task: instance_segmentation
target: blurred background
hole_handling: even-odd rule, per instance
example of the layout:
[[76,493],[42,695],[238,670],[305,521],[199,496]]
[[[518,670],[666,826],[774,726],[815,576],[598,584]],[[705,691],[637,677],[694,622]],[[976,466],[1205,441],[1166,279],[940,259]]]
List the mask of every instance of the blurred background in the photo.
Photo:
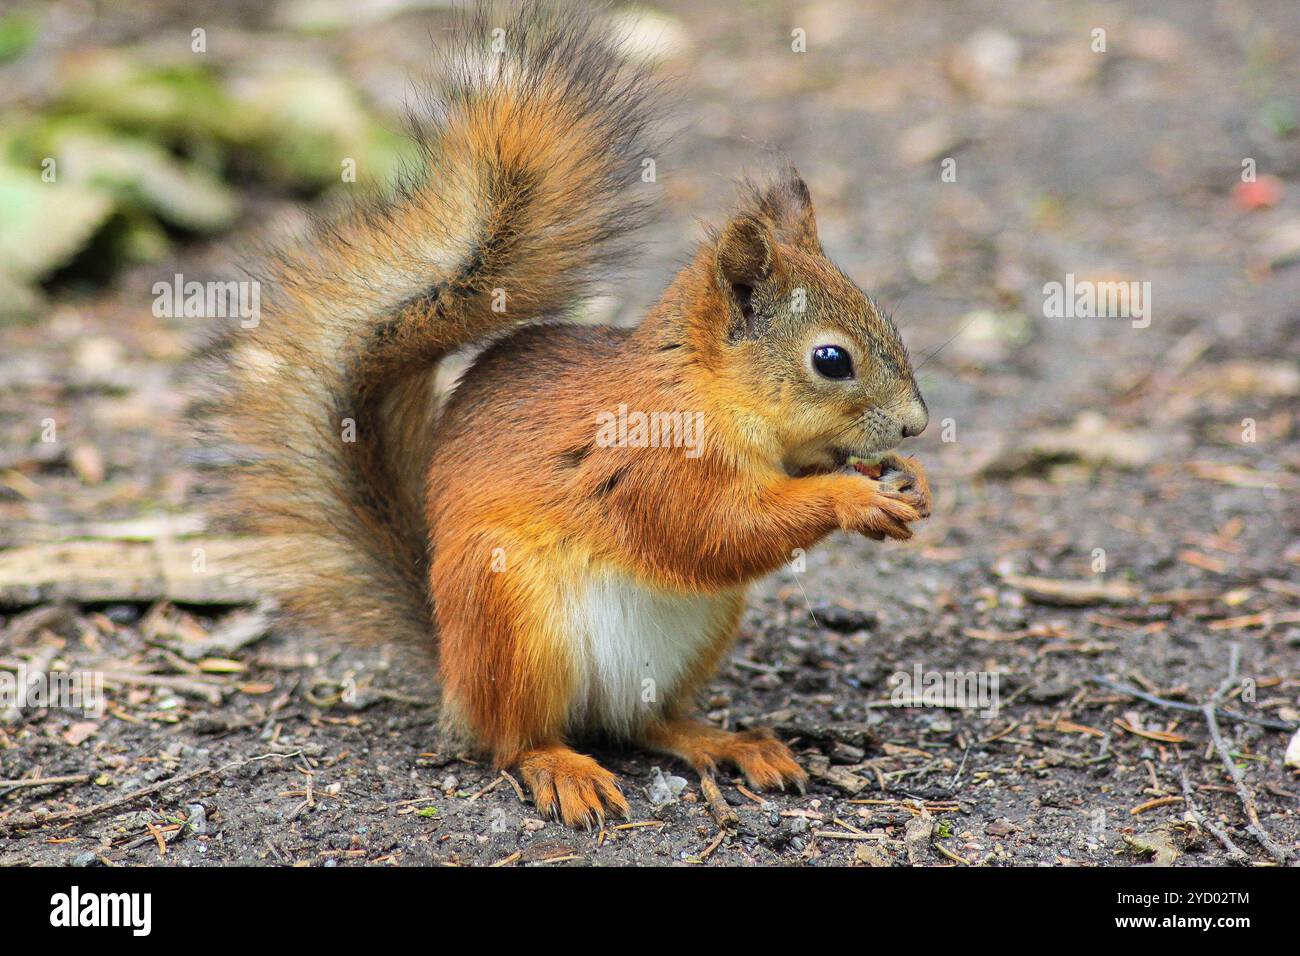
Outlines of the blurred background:
[[[1113,386],[1110,405],[1139,400],[1141,375],[1177,341],[1175,360],[1195,365],[1206,350],[1250,342],[1274,363],[1259,388],[1290,394],[1291,375],[1275,366],[1293,353],[1300,229],[1294,180],[1300,160],[1293,4],[923,3],[907,10],[847,0],[789,3],[740,0],[700,10],[689,4],[616,5],[610,18],[630,34],[628,53],[657,60],[677,91],[670,148],[656,162],[661,219],[618,292],[592,303],[591,318],[633,324],[708,222],[724,215],[734,177],[792,159],[812,186],[826,249],[899,321],[918,360],[943,347],[924,370],[965,432],[1021,414],[1024,396],[1013,369],[1047,385],[1033,399],[1035,415],[1062,415],[1098,405],[1094,386]],[[239,279],[238,263],[263,240],[301,228],[304,212],[344,193],[383,187],[402,159],[401,120],[449,17],[448,4],[429,0],[283,0],[272,3],[8,3],[0,21],[0,294],[9,386],[51,381],[59,374],[116,377],[132,387],[59,424],[104,456],[93,416],[140,403],[142,435],[116,436],[113,453],[129,457],[138,439],[145,465],[165,465],[147,443],[169,439],[152,426],[173,390],[131,369],[171,367],[204,319],[155,319],[152,286],[180,272],[197,281]],[[1043,285],[1075,280],[1150,282],[1155,311],[1153,329],[1077,319],[1045,320]],[[1224,407],[1254,373],[1235,365],[1193,396]],[[4,419],[6,445],[29,445],[43,417],[20,409]],[[136,463],[125,457],[89,470],[131,473]],[[108,488],[77,488],[81,506]],[[963,459],[999,436],[963,445]],[[1284,413],[1268,427],[1290,433]],[[69,397],[53,394],[58,420]]]
[[[745,719],[786,708],[876,727],[933,751],[937,774],[1002,758],[969,745],[994,731],[863,709],[895,665],[969,666],[1004,673],[1017,694],[1018,747],[1096,747],[1091,735],[1055,729],[1066,716],[1109,740],[1116,707],[1134,731],[1171,733],[1169,712],[1134,713],[1087,682],[1102,673],[1181,699],[1202,700],[1225,676],[1231,643],[1258,684],[1261,713],[1296,720],[1300,647],[1300,440],[1300,6],[1290,0],[1150,2],[668,0],[614,6],[605,14],[630,35],[625,55],[652,59],[675,84],[671,145],[655,159],[658,218],[626,280],[588,306],[586,319],[632,324],[732,197],[732,179],[792,160],[810,184],[826,251],[893,315],[910,347],[932,418],[916,448],[936,483],[937,513],[912,545],[887,549],[840,537],[811,557],[804,577],[782,574],[759,589],[736,666],[719,677],[711,710]],[[259,723],[271,699],[308,714],[318,704],[289,689],[383,670],[382,659],[320,656],[242,616],[253,595],[221,577],[221,557],[241,550],[205,518],[221,453],[194,447],[182,412],[204,390],[188,358],[217,320],[155,314],[156,282],[239,280],[238,262],[339,196],[384,184],[402,158],[401,115],[452,17],[436,0],[13,1],[0,5],[0,550],[0,657],[115,661],[124,715],[73,733],[65,723],[0,725],[0,777],[25,772],[14,761],[77,765],[103,748],[149,760],[160,728],[220,713]],[[1057,761],[1058,831],[1027,842],[988,827],[1044,812],[1039,774],[1026,792],[974,810],[972,859],[1004,840],[1011,858],[1042,863],[1123,850],[1115,829],[1082,820],[1082,794],[1124,815],[1171,753],[1164,743],[1114,730],[1131,749],[1106,783]],[[1049,314],[1044,287],[1071,281],[1150,283],[1149,323]],[[1281,763],[1287,737],[1253,728],[1238,743],[1270,826],[1296,833],[1295,781]],[[1229,818],[1239,818],[1211,760],[1192,775]],[[266,855],[258,840],[231,858]],[[196,547],[211,564],[190,573]],[[929,772],[907,778],[923,793]]]

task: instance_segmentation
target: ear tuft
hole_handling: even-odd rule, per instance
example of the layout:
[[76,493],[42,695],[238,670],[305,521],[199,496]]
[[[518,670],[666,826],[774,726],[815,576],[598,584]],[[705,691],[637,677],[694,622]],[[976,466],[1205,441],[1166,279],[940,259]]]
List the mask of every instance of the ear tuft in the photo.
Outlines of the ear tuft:
[[811,206],[812,202],[809,188],[796,169],[792,166],[785,169],[784,178],[793,196],[802,206]]
[[774,183],[756,195],[757,205],[761,215],[773,223],[780,240],[806,252],[817,254],[821,252],[811,194],[807,185],[793,166],[787,166]]

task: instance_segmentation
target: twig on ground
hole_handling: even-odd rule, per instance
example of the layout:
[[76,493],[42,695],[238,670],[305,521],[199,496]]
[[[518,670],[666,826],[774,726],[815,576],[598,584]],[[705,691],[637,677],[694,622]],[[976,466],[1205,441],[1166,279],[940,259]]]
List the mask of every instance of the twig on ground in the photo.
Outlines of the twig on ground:
[[955,791],[958,782],[961,776],[967,761],[971,746],[968,744],[964,750],[961,761],[956,772],[949,785],[948,789]]
[[1166,796],[1147,801],[1130,809],[1129,814],[1135,816],[1148,811],[1183,802],[1184,798],[1176,796]]
[[[1127,684],[1111,681],[1103,677],[1095,676],[1090,679],[1092,683],[1118,693],[1121,693],[1160,707],[1199,714],[1203,712],[1203,705],[1165,699]],[[1217,716],[1225,720],[1252,724],[1273,730],[1293,732],[1300,728],[1297,724],[1280,720],[1257,717],[1226,709],[1216,703],[1215,707]]]
[[1216,714],[1217,706],[1237,684],[1240,655],[1240,646],[1234,643],[1230,648],[1229,672],[1212,697],[1201,709],[1209,730],[1213,746],[1228,772],[1248,820],[1247,830],[1277,863],[1285,864],[1291,856],[1290,851],[1279,844],[1268,834],[1260,820],[1253,796],[1245,784],[1243,775],[1233,759],[1230,749],[1219,727]]
[[1249,821],[1247,830],[1275,861],[1283,865],[1290,859],[1290,852],[1279,844],[1268,834],[1260,820],[1253,796],[1245,785],[1243,775],[1234,762],[1229,748],[1217,723],[1215,704],[1209,703],[1204,706],[1203,712],[1213,744],[1230,776],[1240,801]]
[[295,751],[288,754],[271,753],[229,763],[219,767],[207,767],[169,778],[94,806],[52,813],[37,810],[9,819],[0,819],[0,835],[52,824],[87,819],[177,785],[211,774],[219,774],[247,764],[270,758],[286,758],[297,756],[302,751]]
[[860,831],[856,832],[846,832],[822,830],[812,830],[813,837],[846,841],[868,841],[897,843],[902,841],[891,840],[883,834],[868,833]]
[[1225,830],[1202,813],[1195,803],[1192,788],[1185,769],[1180,764],[1179,768],[1186,811],[1196,825],[1211,833],[1224,848],[1231,860],[1239,863],[1249,861],[1249,856],[1237,846]]
[[519,783],[508,771],[502,770],[501,773],[505,780],[509,783],[516,794],[520,802],[526,804],[528,801],[527,796]]
[[53,813],[36,810],[10,820],[0,820],[0,833],[4,833],[46,825],[88,818],[129,803],[177,784],[184,783],[213,772],[213,768],[202,768],[143,788],[91,807]]
[[[1220,729],[1219,719],[1251,724],[1273,730],[1292,732],[1298,728],[1295,723],[1252,716],[1227,709],[1222,704],[1239,682],[1240,646],[1233,643],[1230,647],[1229,672],[1206,703],[1200,704],[1169,700],[1130,685],[1095,676],[1089,679],[1096,685],[1146,702],[1162,708],[1199,713],[1205,721],[1211,738],[1210,749],[1217,752],[1228,773],[1248,821],[1246,829],[1276,863],[1285,864],[1291,857],[1291,851],[1276,842],[1263,827],[1253,796],[1245,784],[1243,775],[1234,760],[1229,746]],[[1208,831],[1222,844],[1233,861],[1240,862],[1248,859],[1247,855],[1233,842],[1226,832],[1203,815],[1195,806],[1185,771],[1182,780],[1186,810],[1194,822]]]
[[292,862],[269,837],[265,837],[265,845],[275,858],[282,864],[288,865]]
[[720,846],[728,833],[728,829],[722,826],[716,836],[705,849],[701,851],[698,857],[701,861],[707,860]]
[[700,775],[702,793],[716,822],[725,829],[733,829],[739,824],[739,818],[735,811],[727,804],[712,774],[705,772]]
[[474,802],[500,785],[505,779],[504,775],[499,775],[466,799],[466,805]]
[[936,842],[932,844],[934,849],[947,858],[964,866],[971,866],[976,865],[969,860],[944,847],[941,843]]
[[89,782],[91,774],[81,774],[68,776],[5,780],[0,780],[0,788],[9,789],[44,786],[55,786]]

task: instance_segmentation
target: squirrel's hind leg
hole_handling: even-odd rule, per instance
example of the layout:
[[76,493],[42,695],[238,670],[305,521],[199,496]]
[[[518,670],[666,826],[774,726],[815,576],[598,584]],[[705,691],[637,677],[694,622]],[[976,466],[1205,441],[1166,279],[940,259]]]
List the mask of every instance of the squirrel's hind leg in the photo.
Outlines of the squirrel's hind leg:
[[[555,613],[552,582],[563,577],[562,568],[555,568],[552,555],[511,546],[509,539],[480,537],[476,546],[435,548],[433,583],[440,638],[440,663],[444,707],[452,721],[492,755],[497,767],[518,767],[541,815],[559,819],[569,826],[590,828],[611,814],[626,816],[630,809],[613,775],[588,756],[576,752],[563,742],[580,689],[571,646]],[[497,572],[482,557],[496,544],[509,548],[510,562]]]
[[519,769],[534,798],[538,810],[545,816],[561,819],[566,825],[589,829],[605,819],[607,812],[626,818],[630,816],[630,810],[613,774],[602,767],[593,759],[557,742],[532,748],[524,752],[518,760]]

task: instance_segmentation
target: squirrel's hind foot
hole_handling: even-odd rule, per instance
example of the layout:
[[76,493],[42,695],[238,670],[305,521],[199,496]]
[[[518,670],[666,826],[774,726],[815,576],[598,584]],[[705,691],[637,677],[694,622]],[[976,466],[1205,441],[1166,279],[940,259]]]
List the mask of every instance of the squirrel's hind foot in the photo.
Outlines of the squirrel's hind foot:
[[739,770],[752,788],[763,790],[784,789],[791,784],[801,792],[806,792],[808,775],[796,761],[789,747],[766,728],[739,733],[721,730],[695,720],[675,720],[658,727],[649,734],[646,743],[654,749],[674,755],[685,761],[702,774],[711,772],[720,765],[729,765]]

